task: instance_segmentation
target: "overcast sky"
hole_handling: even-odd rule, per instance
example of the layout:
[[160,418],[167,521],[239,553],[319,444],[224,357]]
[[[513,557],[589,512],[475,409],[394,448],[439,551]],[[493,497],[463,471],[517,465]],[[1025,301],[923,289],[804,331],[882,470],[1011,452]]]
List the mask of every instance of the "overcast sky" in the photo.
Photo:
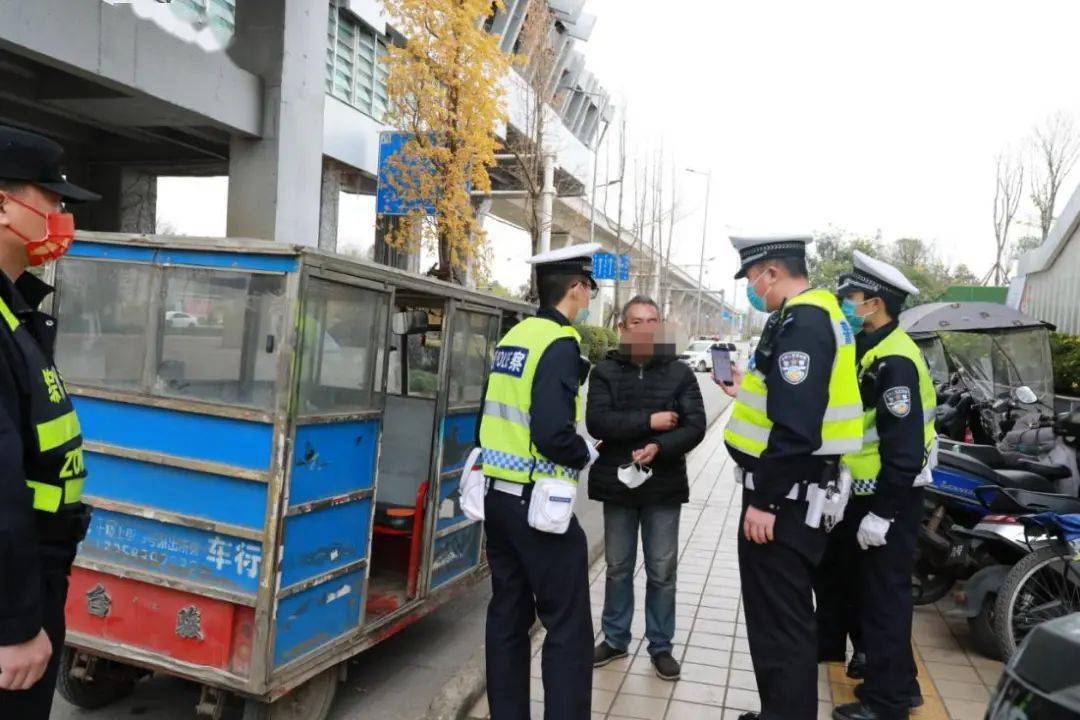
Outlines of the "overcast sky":
[[[1080,23],[1080,4],[1072,0],[911,0],[900,4],[859,0],[664,0],[589,0],[587,10],[599,16],[596,29],[586,48],[589,67],[609,89],[626,100],[636,137],[661,138],[683,163],[714,171],[710,221],[718,260],[710,271],[719,280],[729,276],[735,262],[724,237],[728,228],[822,230],[831,225],[867,235],[880,231],[886,241],[910,235],[933,241],[947,260],[967,263],[979,274],[993,263],[992,216],[995,154],[1011,144],[1021,144],[1035,125],[1060,108],[1080,116],[1075,29]],[[699,211],[677,225],[676,240],[681,262],[697,262],[704,182],[688,174],[682,183],[687,207]],[[1067,180],[1059,211],[1080,178],[1079,172]],[[1027,202],[1021,212],[1034,217]]]
[[[867,235],[880,231],[886,241],[910,235],[933,241],[947,261],[967,263],[979,275],[992,265],[992,212],[995,154],[1028,138],[1032,127],[1059,109],[1080,116],[1080,94],[1076,81],[1075,29],[1080,25],[1080,3],[1075,0],[912,0],[901,4],[857,0],[588,0],[586,10],[599,16],[592,38],[582,46],[590,70],[627,106],[636,150],[643,156],[662,141],[680,164],[714,172],[708,246],[710,286],[729,286],[735,259],[725,239],[731,227],[753,231],[822,230],[832,226]],[[680,188],[686,215],[676,227],[676,262],[696,264],[701,239],[704,178],[684,174]],[[520,235],[496,227],[496,272],[512,286],[525,250]],[[370,234],[371,211],[364,202],[346,202],[342,214],[343,245],[360,242]],[[160,217],[176,226],[191,222],[191,205],[163,191]],[[224,198],[215,190],[214,215],[203,223],[209,232],[224,224]],[[1067,180],[1059,211],[1080,177],[1080,172]],[[1020,212],[1034,218],[1027,202]],[[616,211],[613,192],[608,211]],[[617,132],[607,134],[613,147]]]

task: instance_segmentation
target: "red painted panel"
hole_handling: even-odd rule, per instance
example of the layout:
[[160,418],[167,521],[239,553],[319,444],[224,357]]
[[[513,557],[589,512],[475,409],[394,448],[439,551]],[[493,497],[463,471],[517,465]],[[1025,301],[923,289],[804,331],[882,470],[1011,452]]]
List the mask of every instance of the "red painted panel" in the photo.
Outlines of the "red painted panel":
[[[182,661],[221,669],[229,668],[237,613],[244,610],[227,602],[75,567],[72,571],[66,609],[67,624],[69,629],[114,642],[137,647]],[[178,625],[183,626],[184,638],[178,631]]]

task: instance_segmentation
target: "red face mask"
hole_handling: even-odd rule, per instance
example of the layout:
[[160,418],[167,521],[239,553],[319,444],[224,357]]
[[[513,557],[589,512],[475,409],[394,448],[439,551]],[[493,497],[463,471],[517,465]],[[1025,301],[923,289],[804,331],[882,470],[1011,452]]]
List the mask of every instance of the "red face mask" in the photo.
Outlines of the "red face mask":
[[69,250],[75,235],[75,226],[73,214],[61,212],[44,213],[8,194],[4,194],[4,198],[45,219],[46,233],[44,237],[35,240],[28,237],[12,226],[8,226],[9,230],[21,239],[25,244],[31,266],[38,266],[46,262],[60,258]]

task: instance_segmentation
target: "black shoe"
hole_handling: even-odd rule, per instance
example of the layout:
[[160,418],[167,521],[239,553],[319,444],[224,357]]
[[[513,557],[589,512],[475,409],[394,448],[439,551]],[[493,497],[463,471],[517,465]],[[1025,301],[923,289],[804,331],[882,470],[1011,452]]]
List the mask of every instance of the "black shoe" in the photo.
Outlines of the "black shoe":
[[865,678],[866,659],[865,653],[857,652],[853,655],[846,672],[848,678],[855,679],[861,679]]
[[835,708],[832,713],[833,720],[880,720],[881,716],[871,708],[860,702],[843,704]]
[[[909,701],[909,708],[914,709],[923,706],[925,702],[924,698],[919,690],[915,690],[910,696]],[[854,687],[853,693],[856,698],[861,701],[863,700],[863,685],[861,684]]]
[[594,650],[593,667],[596,668],[605,666],[611,662],[628,656],[627,650],[617,650],[604,641],[597,645]]
[[760,720],[760,714],[757,712],[745,712],[739,716],[738,720]]
[[657,676],[664,680],[672,681],[680,679],[681,670],[680,665],[673,657],[670,652],[661,652],[651,658]]

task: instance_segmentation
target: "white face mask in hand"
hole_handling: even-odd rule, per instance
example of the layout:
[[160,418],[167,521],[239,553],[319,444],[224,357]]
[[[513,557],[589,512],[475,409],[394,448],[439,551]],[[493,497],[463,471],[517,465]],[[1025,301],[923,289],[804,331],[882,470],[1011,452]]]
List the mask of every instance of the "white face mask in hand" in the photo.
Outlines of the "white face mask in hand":
[[645,482],[652,476],[652,472],[651,468],[645,468],[635,463],[631,463],[620,467],[618,471],[618,479],[626,486],[631,489],[637,488]]

